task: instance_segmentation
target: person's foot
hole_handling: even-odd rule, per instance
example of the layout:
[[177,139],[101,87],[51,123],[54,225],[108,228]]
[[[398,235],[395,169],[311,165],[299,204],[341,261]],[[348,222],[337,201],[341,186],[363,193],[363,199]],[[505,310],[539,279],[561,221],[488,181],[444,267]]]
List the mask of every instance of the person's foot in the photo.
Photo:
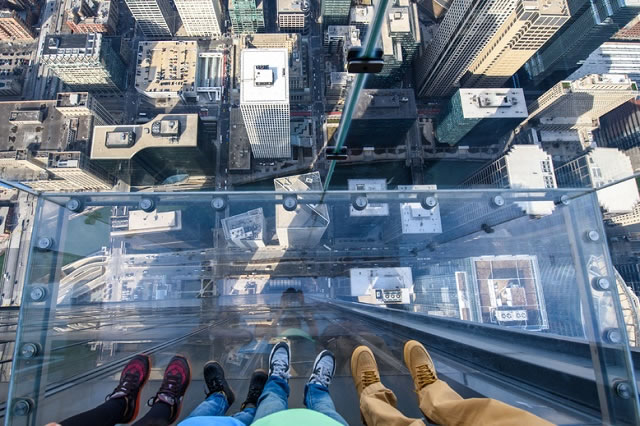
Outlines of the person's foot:
[[121,373],[120,380],[114,391],[104,399],[107,400],[122,398],[126,399],[126,409],[121,423],[128,423],[134,420],[139,412],[141,389],[147,381],[149,376],[151,365],[149,356],[145,355],[136,355],[130,360]]
[[378,367],[374,356],[371,350],[365,346],[359,346],[353,351],[351,359],[351,370],[357,392],[358,392],[359,397],[365,388],[375,383],[379,383],[380,379]]
[[214,393],[223,392],[227,400],[229,407],[235,402],[235,395],[225,378],[223,367],[218,362],[210,361],[204,367],[204,377],[207,388],[207,397]]
[[322,350],[316,358],[313,366],[312,373],[308,381],[308,385],[313,383],[321,385],[328,388],[331,382],[336,370],[335,356],[330,350]]
[[267,373],[263,370],[256,370],[252,375],[250,380],[249,389],[245,401],[242,403],[241,408],[243,410],[247,407],[256,407],[260,396],[263,390],[268,379]]
[[269,376],[273,376],[278,377],[287,381],[290,377],[290,364],[291,352],[289,344],[285,341],[281,341],[274,346],[269,357]]
[[190,383],[191,376],[189,363],[185,357],[176,354],[170,361],[165,371],[162,383],[156,395],[148,400],[148,405],[150,406],[156,403],[163,403],[169,405],[171,409],[171,415],[168,422],[170,424],[176,421],[180,413],[183,397]]
[[427,351],[422,344],[414,340],[409,340],[404,347],[404,360],[406,365],[410,372],[413,379],[416,391],[420,390],[426,386],[433,383],[437,380],[437,376],[435,367],[431,358]]

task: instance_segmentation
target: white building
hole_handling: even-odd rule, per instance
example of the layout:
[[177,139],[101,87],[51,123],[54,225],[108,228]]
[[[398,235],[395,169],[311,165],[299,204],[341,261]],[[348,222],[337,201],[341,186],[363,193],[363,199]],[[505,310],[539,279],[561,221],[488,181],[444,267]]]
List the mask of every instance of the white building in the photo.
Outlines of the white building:
[[262,207],[245,212],[241,214],[222,219],[221,223],[226,240],[241,248],[254,248],[265,247],[265,219]]
[[[462,185],[468,187],[477,187],[522,189],[557,188],[551,157],[537,145],[514,145],[506,154],[482,168],[466,180]],[[515,202],[527,215],[540,216],[551,214],[555,208],[554,201],[533,201],[529,202]]]
[[169,0],[124,0],[141,30],[147,37],[170,37],[173,33],[172,8]]
[[[438,205],[431,209],[426,209],[418,202],[413,203],[399,203],[400,215],[402,230],[402,235],[410,235],[437,234],[442,233],[442,227],[440,213],[440,206]],[[421,190],[437,190],[437,185],[400,185],[396,188],[400,191]]]
[[357,297],[359,302],[371,304],[410,304],[413,300],[414,290],[411,267],[395,267],[393,268],[356,268],[350,269],[350,296]]
[[[558,167],[555,170],[559,186],[575,188],[598,188],[626,177],[633,175],[633,169],[629,157],[615,148],[595,148],[588,153]],[[601,207],[607,215],[631,213],[640,200],[640,196],[635,179],[629,179],[618,184],[597,191],[598,200]]]
[[277,8],[278,27],[280,32],[295,33],[302,33],[306,34],[308,29],[308,23],[307,18],[310,12],[310,5],[309,0],[277,0]]
[[350,15],[349,25],[355,26],[360,32],[360,36],[363,38],[366,36],[369,26],[371,23],[375,14],[375,10],[374,6],[366,5],[356,5],[351,8]]
[[[310,248],[318,245],[330,222],[327,204],[307,204],[299,203],[294,211],[287,210],[280,204],[276,205],[276,233],[281,246],[296,248]],[[305,174],[274,179],[275,192],[282,192],[322,191],[323,187],[319,172]]]
[[[387,191],[387,186],[386,179],[348,179],[348,191],[363,191],[367,192],[372,191]],[[352,206],[349,207],[349,214],[351,217],[374,216],[389,216],[389,205],[386,203],[370,203],[362,210],[357,210]]]
[[271,49],[243,49],[241,55],[240,108],[246,126],[254,158],[287,158],[291,157],[290,134],[289,82],[288,70],[289,56],[286,48],[273,48]]
[[219,0],[173,0],[178,11],[183,24],[186,35],[196,37],[208,37],[221,35],[221,24],[223,21],[223,16]]
[[630,80],[636,82],[640,81],[640,42],[605,42],[597,49],[590,54],[588,58],[583,61],[582,66],[570,75],[566,80],[577,80],[591,74],[623,74],[628,76]]

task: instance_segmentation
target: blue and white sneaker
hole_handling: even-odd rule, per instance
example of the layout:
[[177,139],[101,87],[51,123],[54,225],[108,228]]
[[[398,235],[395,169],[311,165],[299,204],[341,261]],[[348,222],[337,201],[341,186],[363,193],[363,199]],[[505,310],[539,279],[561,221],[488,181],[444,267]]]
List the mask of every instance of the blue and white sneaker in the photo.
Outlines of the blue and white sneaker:
[[291,349],[287,341],[281,341],[274,346],[270,354],[269,361],[269,376],[273,376],[278,377],[287,381],[291,377],[290,372],[290,367]]
[[335,355],[329,350],[324,350],[319,353],[315,360],[312,373],[307,384],[318,384],[328,388],[336,371]]

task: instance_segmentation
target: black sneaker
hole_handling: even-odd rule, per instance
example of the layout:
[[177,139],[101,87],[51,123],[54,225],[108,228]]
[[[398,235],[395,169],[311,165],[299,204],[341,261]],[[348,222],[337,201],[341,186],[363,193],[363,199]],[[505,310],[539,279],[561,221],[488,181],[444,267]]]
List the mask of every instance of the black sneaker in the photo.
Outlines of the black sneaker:
[[291,352],[289,344],[285,341],[281,341],[274,346],[270,354],[269,361],[269,376],[273,376],[281,378],[287,381],[290,377],[290,364]]
[[125,413],[122,419],[119,423],[128,423],[132,421],[136,418],[139,411],[141,390],[148,379],[151,367],[150,357],[146,355],[136,355],[130,360],[121,373],[120,380],[117,386],[111,394],[107,395],[106,400],[121,398],[125,399],[127,403]]
[[249,389],[245,401],[242,403],[241,408],[243,410],[248,406],[255,407],[268,379],[268,376],[265,371],[261,370],[256,370],[252,375],[249,386]]
[[235,396],[233,391],[225,378],[223,367],[217,362],[211,361],[204,365],[204,378],[207,389],[206,396],[208,397],[214,393],[222,392],[225,394],[229,407],[235,402]]
[[308,381],[309,384],[315,383],[328,388],[336,371],[335,357],[331,351],[327,350],[323,350],[316,358],[313,366],[312,373]]
[[157,402],[165,403],[171,407],[171,415],[168,423],[170,424],[176,421],[179,416],[183,398],[186,391],[190,383],[190,367],[187,359],[183,356],[175,355],[170,361],[165,371],[162,383],[156,395],[148,400],[147,404],[151,406]]

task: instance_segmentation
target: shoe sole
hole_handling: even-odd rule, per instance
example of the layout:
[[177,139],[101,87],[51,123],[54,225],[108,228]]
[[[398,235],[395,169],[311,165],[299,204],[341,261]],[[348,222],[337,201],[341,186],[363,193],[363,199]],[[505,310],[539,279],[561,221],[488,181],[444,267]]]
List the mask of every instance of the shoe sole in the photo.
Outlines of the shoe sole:
[[[209,361],[204,365],[203,370],[203,378],[204,376],[204,371],[208,365],[215,364],[219,366],[223,373],[223,377],[229,388],[229,389],[233,396],[233,400],[235,403],[235,392],[227,380],[224,374],[224,370],[219,362],[215,361]],[[229,404],[229,408],[230,408],[232,404]],[[206,385],[206,380],[205,382],[205,387]],[[228,395],[227,397],[227,402],[228,400]],[[226,392],[225,395],[226,397]]]
[[371,355],[375,363],[378,376],[380,375],[378,369],[377,362],[373,353],[369,347],[362,345],[360,346],[359,346],[353,351],[350,362],[351,371],[354,382],[354,384],[356,380],[355,373],[356,370],[355,361],[362,352],[369,352]]
[[291,369],[291,365],[292,353],[291,348],[288,342],[283,340],[283,341],[276,343],[272,349],[269,356],[269,368],[267,373],[269,378],[271,375],[271,361],[274,353],[280,344],[281,343],[285,343],[287,347],[289,355],[289,364],[288,368],[286,372],[288,374],[290,374]]
[[178,420],[180,416],[181,410],[183,405],[183,401],[191,381],[191,372],[192,370],[191,365],[189,361],[185,356],[178,354],[175,355],[185,360],[189,368],[189,376],[187,382],[185,386],[184,392],[179,405],[176,413],[175,418],[176,419],[171,422],[168,423],[171,424]]
[[139,388],[138,394],[136,398],[135,409],[131,420],[124,424],[129,424],[133,423],[136,419],[139,413],[140,407],[140,401],[143,387],[145,386],[150,376],[152,365],[150,356],[145,354],[139,354],[146,358],[148,363],[148,368],[145,376]]
[[[331,378],[330,383],[335,375],[336,369],[336,360],[335,356],[331,351],[327,350],[324,350],[319,353],[315,359],[312,369],[312,374],[315,369],[315,367],[318,362],[322,357],[324,355],[327,353],[331,354],[332,357],[334,362],[333,363],[333,367],[331,375]],[[310,377],[309,381],[312,378]]]

